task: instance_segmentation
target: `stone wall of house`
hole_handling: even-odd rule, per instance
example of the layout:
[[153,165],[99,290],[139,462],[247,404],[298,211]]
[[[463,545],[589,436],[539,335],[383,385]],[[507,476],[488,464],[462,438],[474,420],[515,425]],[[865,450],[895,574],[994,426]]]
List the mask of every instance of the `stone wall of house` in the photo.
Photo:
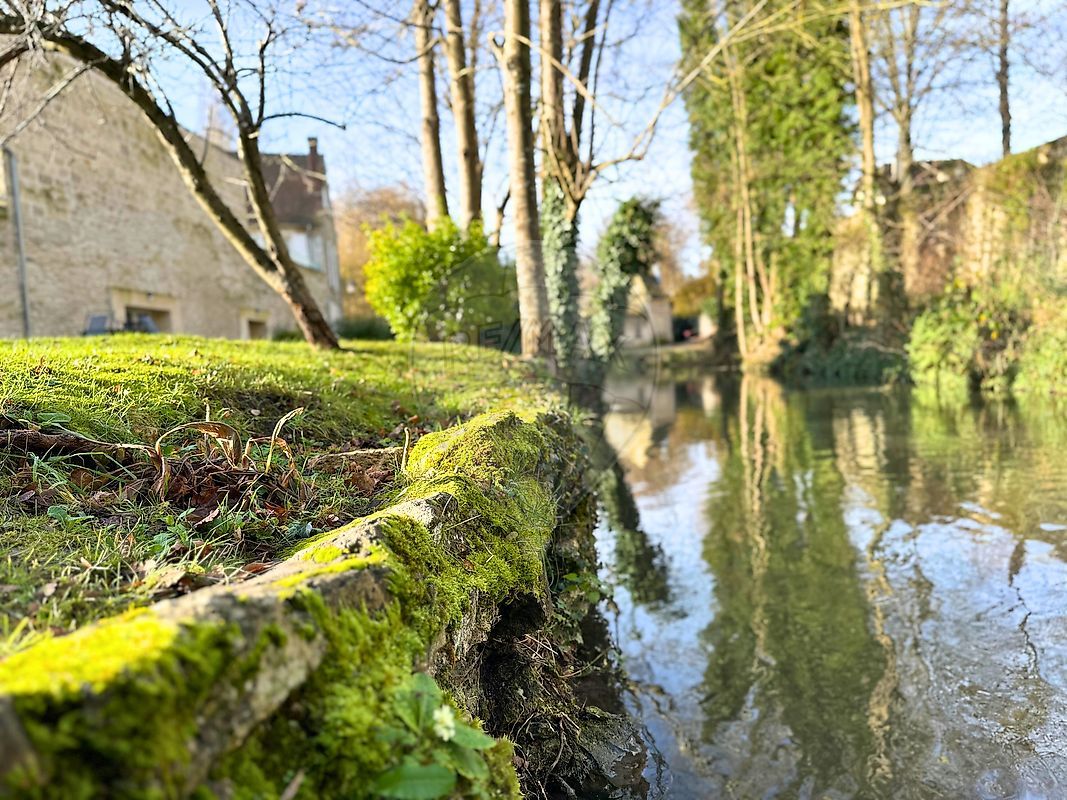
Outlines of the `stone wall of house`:
[[[105,315],[122,325],[130,308],[150,312],[164,330],[210,336],[248,338],[296,328],[287,307],[235,252],[187,189],[163,145],[137,109],[114,86],[92,74],[84,74],[9,143],[17,158],[32,335],[79,335],[85,330],[91,316]],[[23,330],[9,201],[0,218],[0,337],[22,336]],[[38,105],[40,94],[64,72],[56,61],[21,71],[13,97],[0,116],[0,137],[10,131]],[[197,139],[216,187],[234,209],[247,216],[239,162],[226,151]],[[307,270],[304,275],[327,316],[339,314],[339,288],[324,270]]]
[[[1060,296],[1067,290],[1067,138],[1063,138],[976,169],[958,161],[922,164],[918,194],[922,232],[919,263],[915,274],[903,275],[896,291],[902,291],[908,306],[915,310],[942,292],[951,279],[969,285],[1014,284],[1036,296]],[[829,290],[832,306],[855,325],[876,319],[881,282],[865,270],[866,230],[857,216],[839,221]],[[887,267],[896,262],[900,227],[891,205],[882,212],[884,256]]]
[[632,280],[628,301],[627,313],[622,334],[622,347],[638,347],[671,342],[673,338],[673,328],[671,303],[656,284],[651,284],[643,275]]
[[968,284],[987,282],[1017,282],[1042,294],[1062,296],[1067,287],[1067,142],[1066,137],[1009,157],[976,171],[958,232],[961,244],[955,275]]

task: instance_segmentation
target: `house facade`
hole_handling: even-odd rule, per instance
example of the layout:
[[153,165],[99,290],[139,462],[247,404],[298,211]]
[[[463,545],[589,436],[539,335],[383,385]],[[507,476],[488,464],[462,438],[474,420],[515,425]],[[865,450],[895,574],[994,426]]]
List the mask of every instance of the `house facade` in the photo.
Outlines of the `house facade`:
[[670,343],[673,339],[672,308],[670,300],[663,291],[657,279],[650,274],[642,273],[633,277],[628,298],[628,302],[621,343],[624,348],[645,347],[661,343]]
[[[233,338],[265,338],[296,327],[288,308],[237,253],[189,192],[163,144],[135,106],[107,81],[88,72],[50,103],[8,143],[0,191],[0,337],[79,335],[123,328]],[[327,318],[336,324],[341,314],[341,291],[337,262],[337,245],[324,161],[313,138],[305,154],[266,156],[266,172],[278,216],[294,259],[301,263],[306,281]],[[239,217],[253,224],[238,159],[223,146],[190,134],[216,188]],[[48,69],[35,68],[15,82],[12,101],[0,112],[0,138],[12,132],[62,71],[52,63]]]

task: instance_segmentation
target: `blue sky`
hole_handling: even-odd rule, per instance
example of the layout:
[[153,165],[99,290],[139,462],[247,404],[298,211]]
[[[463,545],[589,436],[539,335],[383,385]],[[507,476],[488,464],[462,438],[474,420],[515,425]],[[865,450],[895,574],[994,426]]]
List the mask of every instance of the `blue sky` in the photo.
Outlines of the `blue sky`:
[[[312,55],[294,51],[286,65],[296,74],[280,87],[272,112],[296,108],[346,123],[344,131],[313,121],[289,119],[271,123],[263,135],[266,149],[302,151],[308,135],[316,135],[327,158],[334,194],[353,184],[367,188],[402,182],[421,189],[421,167],[417,137],[419,112],[415,65],[396,67],[356,52],[317,48]],[[652,0],[618,0],[614,25],[626,42],[607,60],[599,152],[605,158],[624,153],[659,105],[679,54],[675,3]],[[605,171],[583,206],[583,249],[589,251],[618,201],[637,193],[663,199],[664,210],[693,234],[685,255],[689,272],[695,271],[700,259],[696,220],[692,211],[688,127],[680,98],[663,115],[646,158]],[[1064,13],[1058,0],[1014,0],[1014,11],[1035,14],[1060,8],[1054,23],[1021,33],[1012,56],[1013,141],[1016,152],[1067,134],[1067,70],[1044,50],[1060,44]],[[980,58],[966,68],[967,88],[929,98],[916,120],[914,139],[919,158],[963,158],[979,165],[999,157],[1000,127],[991,60]],[[485,176],[485,207],[488,218],[506,189],[503,119],[492,127]],[[206,90],[187,84],[181,90],[186,123],[194,127],[203,126]],[[481,98],[492,99],[499,93],[499,76],[487,53],[478,81]],[[877,148],[880,162],[892,159],[896,133],[886,118],[879,123]],[[452,187],[456,186],[451,116],[442,112],[443,145]],[[395,35],[396,25],[382,20],[374,31],[389,40],[397,55],[409,53],[412,44]],[[1033,70],[1026,61],[1052,61],[1052,77]]]

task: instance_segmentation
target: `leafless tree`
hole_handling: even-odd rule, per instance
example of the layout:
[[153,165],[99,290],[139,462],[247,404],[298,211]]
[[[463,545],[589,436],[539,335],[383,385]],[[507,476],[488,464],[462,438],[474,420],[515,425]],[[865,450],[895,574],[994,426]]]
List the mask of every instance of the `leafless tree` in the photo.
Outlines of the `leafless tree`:
[[422,159],[424,175],[424,185],[427,198],[427,222],[431,227],[442,217],[449,217],[440,134],[440,125],[436,85],[435,54],[437,38],[433,28],[436,6],[427,0],[415,0],[411,16],[419,73]]
[[[573,221],[577,216],[579,208],[591,185],[593,170],[593,150],[586,112],[588,99],[592,99],[595,67],[599,69],[600,59],[594,59],[599,47],[601,53],[608,37],[608,18],[613,0],[609,0],[601,20],[601,0],[588,0],[583,5],[570,8],[579,25],[564,45],[564,0],[540,0],[541,123],[541,140],[544,153],[543,173],[559,183],[566,201],[568,218]],[[568,112],[565,102],[565,84],[569,78],[572,85],[573,99]],[[588,153],[583,153],[583,132],[589,141]]]
[[507,128],[510,193],[515,232],[515,246],[522,347],[523,355],[540,356],[552,352],[538,210],[531,98],[532,70],[530,48],[530,0],[504,0],[505,22],[502,45],[498,49],[498,57],[503,65],[504,93]]
[[[39,0],[0,0],[0,33],[11,37],[0,61],[31,56],[35,52],[58,54],[88,67],[115,85],[136,105],[156,131],[188,187],[218,228],[247,262],[287,303],[306,339],[317,347],[336,348],[339,343],[290,255],[271,202],[259,140],[265,124],[274,119],[299,114],[294,111],[269,112],[272,50],[285,36],[284,20],[272,10],[240,0],[225,5],[219,0],[203,0],[204,23],[181,23],[177,8],[161,0],[147,0],[137,5],[121,0],[61,4]],[[220,194],[194,148],[190,134],[182,127],[164,86],[161,64],[178,62],[203,76],[233,121],[253,223],[246,225],[245,211],[232,209]],[[239,50],[240,39],[234,35],[233,21],[237,16],[258,31],[257,41],[248,53]]]
[[458,222],[463,229],[482,217],[482,175],[483,169],[476,118],[475,83],[477,44],[481,20],[481,6],[475,2],[469,23],[470,57],[467,46],[468,33],[464,26],[460,0],[444,0],[446,27],[445,47],[450,75],[451,108],[455,126],[459,168],[460,209]]
[[918,271],[922,232],[922,225],[914,195],[914,123],[919,109],[931,96],[958,86],[965,62],[972,49],[972,40],[965,28],[971,0],[944,0],[934,3],[915,1],[876,9],[871,13],[872,51],[875,55],[873,72],[884,90],[878,98],[894,122],[897,133],[895,169],[897,213],[900,227],[899,244],[899,264],[906,283]]

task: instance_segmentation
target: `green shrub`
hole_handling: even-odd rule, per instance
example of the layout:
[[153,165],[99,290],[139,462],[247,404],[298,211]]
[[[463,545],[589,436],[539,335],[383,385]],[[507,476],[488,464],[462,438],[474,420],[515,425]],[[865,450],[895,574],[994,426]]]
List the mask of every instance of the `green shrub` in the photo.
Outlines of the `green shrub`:
[[511,317],[516,293],[514,271],[501,265],[495,248],[490,246],[479,223],[464,233],[451,220],[445,219],[430,231],[413,221],[388,225],[376,230],[366,229],[370,258],[364,267],[367,300],[375,311],[387,320],[397,337],[441,341],[463,334],[476,342],[482,329]]
[[1015,387],[1023,391],[1058,392],[1067,392],[1067,312],[1061,311],[1033,324],[1028,334],[1019,363],[1018,375]]
[[275,342],[293,342],[304,341],[304,336],[299,330],[293,329],[283,329],[275,331],[271,339]]
[[954,384],[974,389],[1009,389],[1017,373],[1029,320],[1021,300],[1004,287],[993,289],[966,287],[958,281],[951,285],[940,299],[917,317],[912,327],[907,349],[912,377],[919,383]]
[[893,384],[907,379],[907,363],[903,351],[884,344],[863,332],[841,336],[828,343],[808,339],[795,347],[788,348],[771,365],[772,373],[788,384],[806,386],[863,386]]
[[378,340],[389,340],[393,338],[393,334],[388,322],[380,316],[358,317],[346,318],[336,327],[339,337],[347,339]]

